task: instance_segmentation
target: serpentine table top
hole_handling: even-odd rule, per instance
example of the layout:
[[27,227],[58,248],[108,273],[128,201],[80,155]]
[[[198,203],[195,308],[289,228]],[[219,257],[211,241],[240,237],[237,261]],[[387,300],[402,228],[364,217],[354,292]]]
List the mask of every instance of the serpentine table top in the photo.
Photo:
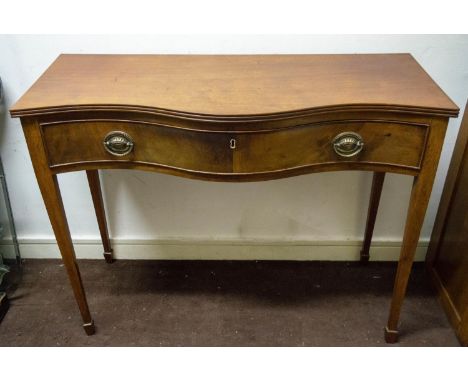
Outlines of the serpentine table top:
[[111,106],[126,110],[149,110],[162,111],[172,114],[185,114],[193,118],[202,118],[208,116],[230,117],[255,116],[277,116],[283,114],[304,112],[312,110],[333,110],[357,108],[395,110],[453,116],[457,116],[458,108],[429,76],[410,54],[316,55],[73,55],[65,54],[60,56],[18,102],[11,109],[11,116],[20,116],[57,111],[87,109],[98,109],[104,106]]

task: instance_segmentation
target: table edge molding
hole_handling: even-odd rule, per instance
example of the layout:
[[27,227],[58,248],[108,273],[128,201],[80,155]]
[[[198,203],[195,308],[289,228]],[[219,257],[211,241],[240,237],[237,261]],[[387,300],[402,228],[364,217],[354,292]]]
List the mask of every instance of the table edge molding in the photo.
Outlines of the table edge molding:
[[275,112],[263,114],[240,115],[217,115],[198,113],[135,105],[112,105],[97,104],[93,105],[68,105],[47,107],[32,109],[10,109],[10,113],[11,117],[27,117],[74,112],[114,111],[143,113],[174,117],[191,120],[206,121],[248,122],[273,120],[294,117],[306,117],[316,114],[332,112],[351,112],[355,111],[364,112],[386,112],[405,113],[430,116],[453,117],[457,117],[459,113],[459,109],[443,109],[428,107],[428,108],[402,105],[364,104],[332,105],[298,110]]

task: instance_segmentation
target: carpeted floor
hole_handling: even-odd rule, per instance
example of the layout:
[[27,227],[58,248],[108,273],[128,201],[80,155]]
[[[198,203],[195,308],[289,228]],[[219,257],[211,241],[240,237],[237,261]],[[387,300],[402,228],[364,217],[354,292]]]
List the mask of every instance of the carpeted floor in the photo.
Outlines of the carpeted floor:
[[[89,260],[79,261],[90,307],[97,328],[95,336],[86,336],[81,326],[81,320],[63,267],[60,260],[26,260],[22,272],[8,275],[11,308],[0,325],[0,346],[375,346],[386,345],[383,340],[383,329],[387,318],[396,264],[372,262],[365,266],[356,263],[330,262],[206,261],[118,261],[109,265],[103,261]],[[421,263],[414,268],[402,314],[400,344],[389,346],[459,346],[456,338],[436,298]]]

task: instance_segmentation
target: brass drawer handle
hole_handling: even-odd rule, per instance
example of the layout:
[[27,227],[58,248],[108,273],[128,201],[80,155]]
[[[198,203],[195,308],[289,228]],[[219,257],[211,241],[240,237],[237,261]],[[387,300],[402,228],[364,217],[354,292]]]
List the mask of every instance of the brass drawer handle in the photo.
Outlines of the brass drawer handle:
[[363,150],[364,144],[362,137],[358,134],[353,132],[344,132],[339,134],[334,138],[332,143],[334,151],[341,157],[352,157],[356,155]]
[[133,140],[127,133],[119,131],[113,131],[108,133],[104,139],[103,144],[106,151],[115,156],[124,156],[130,153],[134,149],[134,144]]

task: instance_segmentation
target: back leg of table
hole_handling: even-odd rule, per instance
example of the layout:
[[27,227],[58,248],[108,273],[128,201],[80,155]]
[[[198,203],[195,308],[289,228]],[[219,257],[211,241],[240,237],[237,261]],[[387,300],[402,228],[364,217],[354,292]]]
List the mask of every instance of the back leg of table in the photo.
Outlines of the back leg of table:
[[385,172],[374,172],[371,191],[368,210],[366,226],[364,239],[362,248],[360,254],[360,261],[363,263],[367,263],[369,259],[369,252],[374,229],[379,204],[384,181],[385,176]]
[[100,182],[99,174],[98,170],[87,170],[86,172],[91,193],[95,211],[101,236],[104,249],[104,257],[107,263],[113,263],[113,250],[111,246],[107,225],[103,200]]

